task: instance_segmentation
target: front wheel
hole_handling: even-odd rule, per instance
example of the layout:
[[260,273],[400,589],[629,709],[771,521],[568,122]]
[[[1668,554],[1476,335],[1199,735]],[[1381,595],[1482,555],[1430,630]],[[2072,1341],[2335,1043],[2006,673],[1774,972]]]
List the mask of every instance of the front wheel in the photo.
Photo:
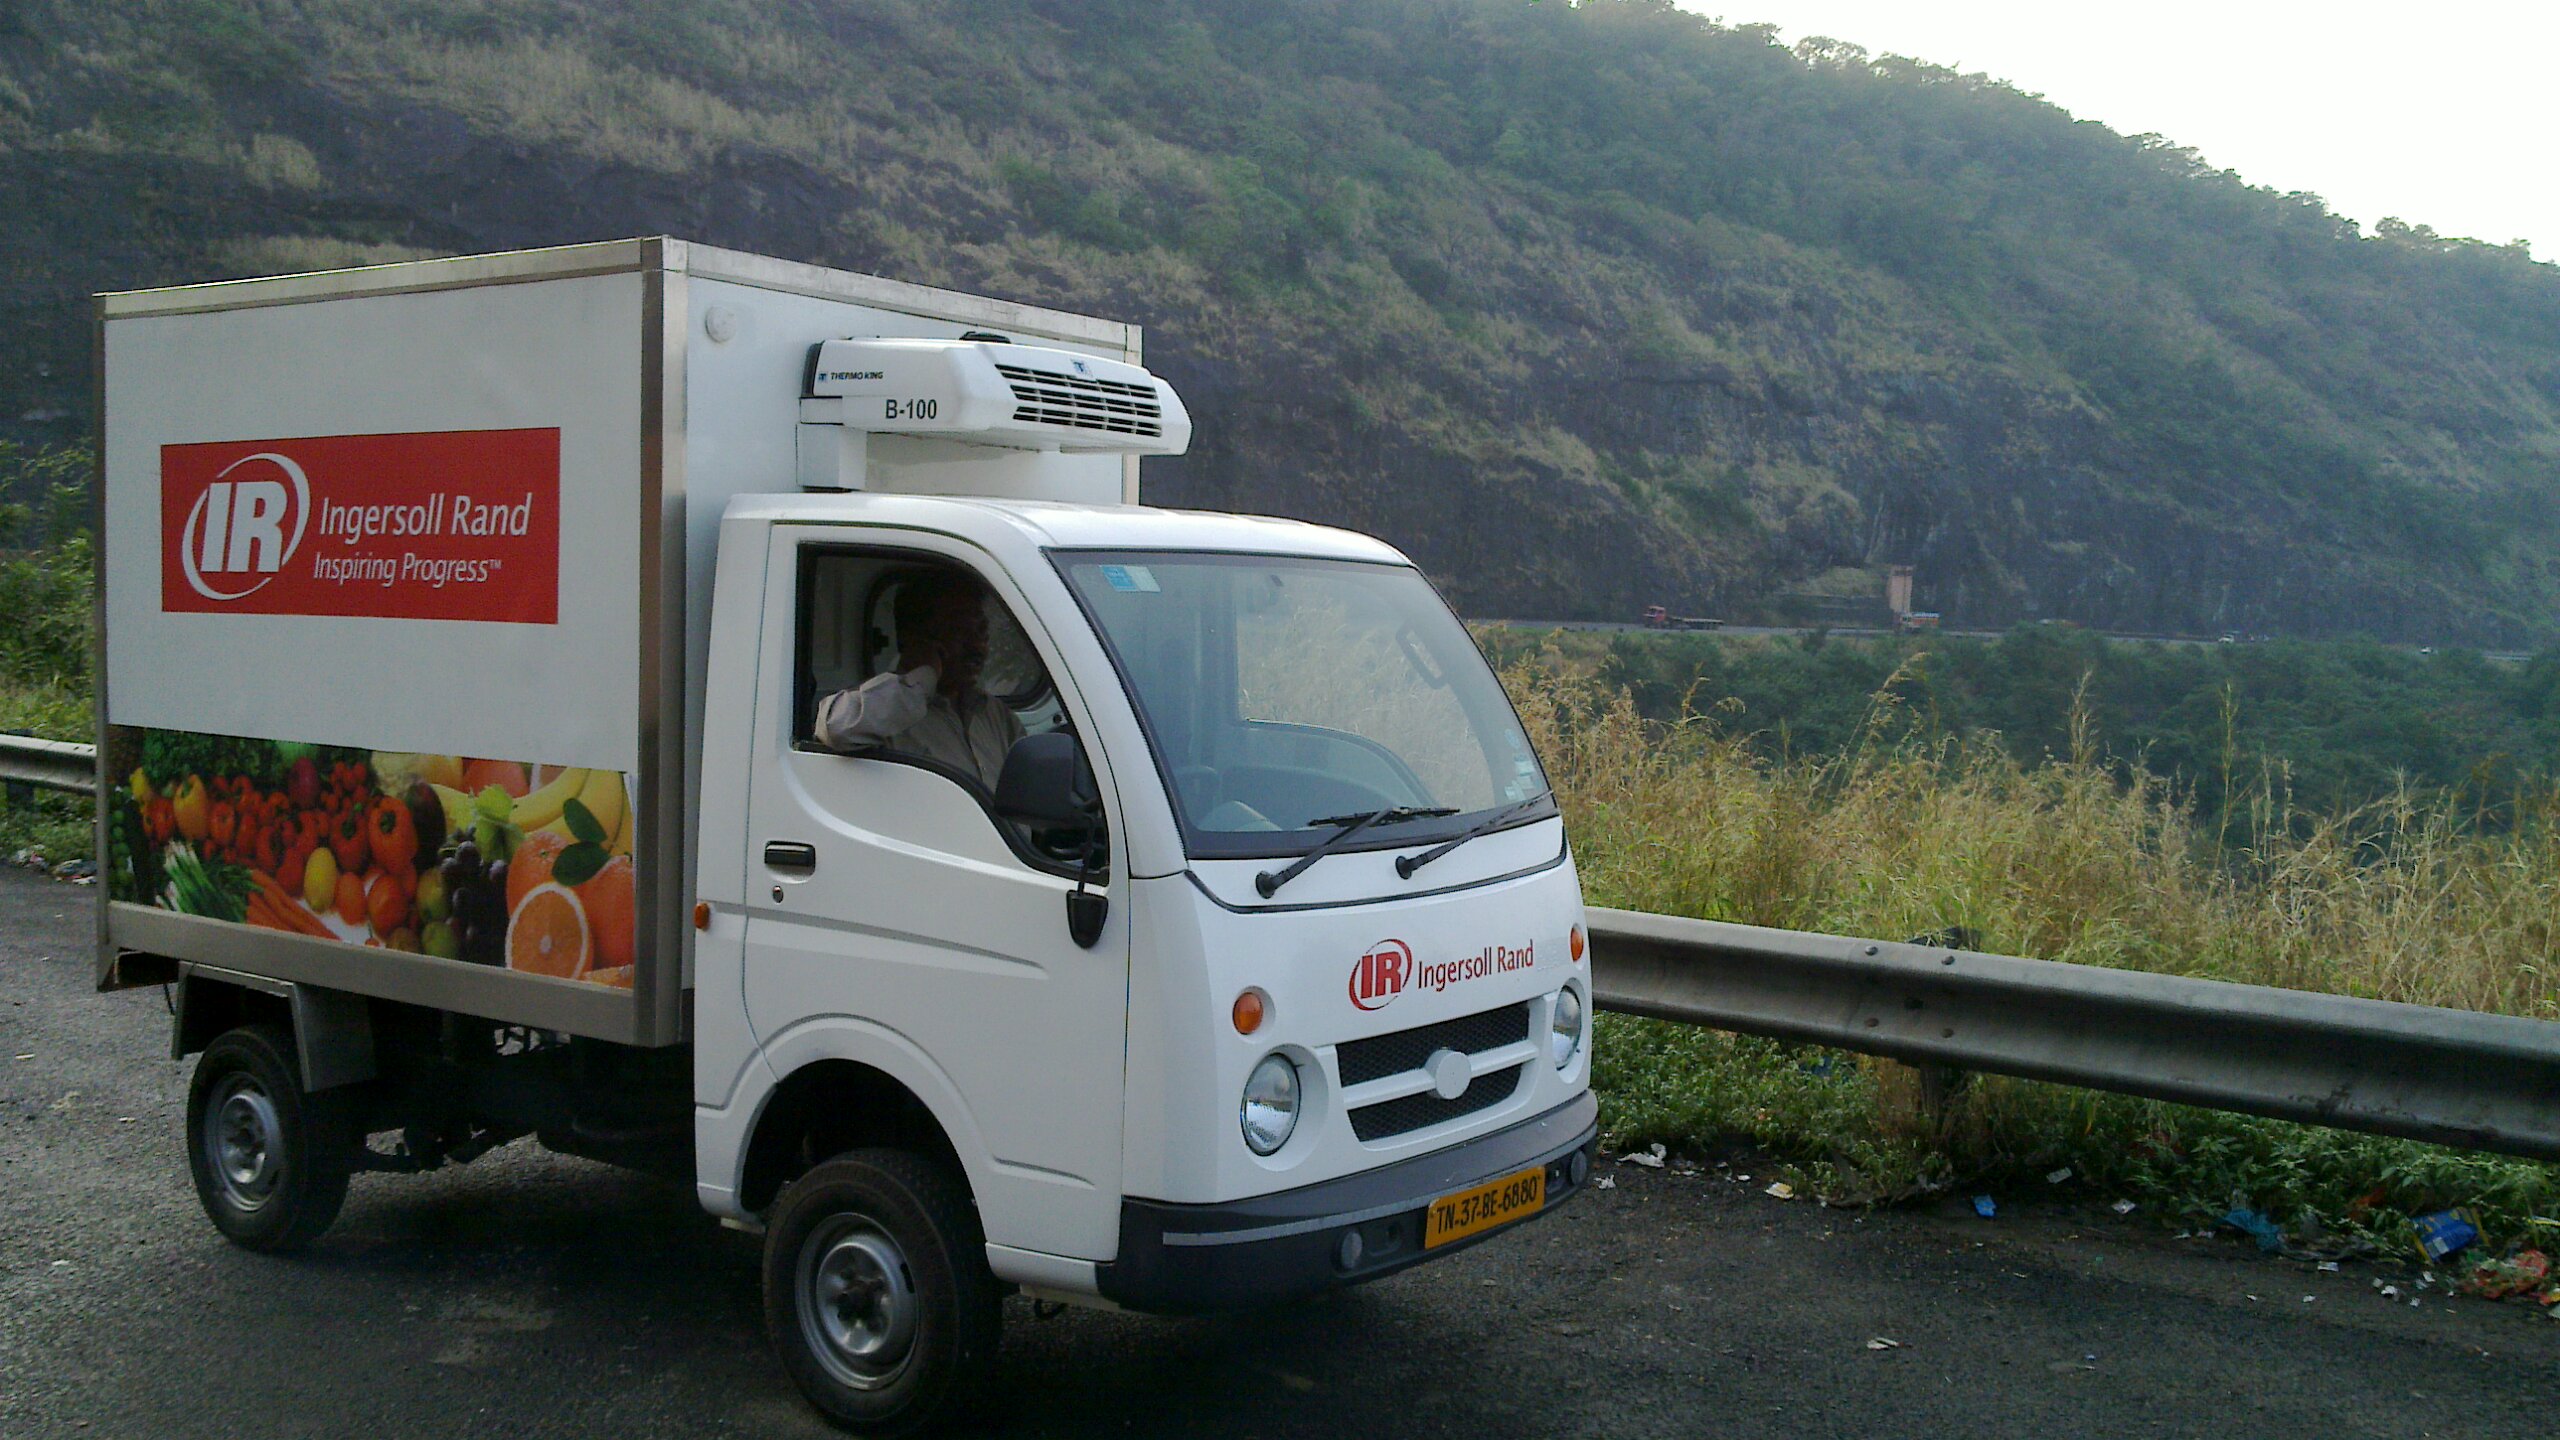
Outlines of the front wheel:
[[188,1118],[190,1166],[203,1209],[227,1238],[249,1249],[274,1252],[298,1249],[320,1236],[334,1221],[346,1196],[354,1143],[339,1095],[304,1091],[290,1033],[277,1025],[237,1027],[216,1038],[202,1053],[190,1084]]
[[933,1423],[956,1403],[983,1393],[999,1347],[1001,1289],[986,1265],[982,1230],[964,1185],[944,1167],[903,1150],[856,1150],[815,1167],[785,1190],[767,1232],[764,1254],[764,1304],[769,1335],[786,1370],[807,1399],[839,1427],[872,1437],[908,1435]]

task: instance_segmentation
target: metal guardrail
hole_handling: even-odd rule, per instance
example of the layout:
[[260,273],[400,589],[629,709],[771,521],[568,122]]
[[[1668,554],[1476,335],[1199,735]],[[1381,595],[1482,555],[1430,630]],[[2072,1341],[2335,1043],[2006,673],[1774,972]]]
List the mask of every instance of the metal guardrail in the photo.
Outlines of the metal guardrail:
[[25,785],[84,795],[95,794],[96,749],[94,745],[40,740],[25,737],[0,735],[0,782],[6,782],[12,790]]
[[1990,1072],[2560,1162],[2560,1023],[2206,980],[1595,908],[1588,913],[1598,1008],[1813,1043],[1933,1066]]
[[[1598,1008],[1881,1055],[1918,1065],[1990,1072],[2560,1162],[2560,1023],[1980,953],[1596,908],[1588,911]],[[94,794],[94,746],[0,735],[0,781]]]

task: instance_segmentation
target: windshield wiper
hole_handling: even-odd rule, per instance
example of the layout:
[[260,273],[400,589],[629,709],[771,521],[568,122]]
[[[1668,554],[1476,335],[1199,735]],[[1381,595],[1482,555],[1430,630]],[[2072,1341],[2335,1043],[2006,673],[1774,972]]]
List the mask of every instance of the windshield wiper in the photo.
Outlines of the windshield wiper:
[[1339,846],[1371,826],[1458,813],[1455,809],[1397,806],[1357,815],[1322,817],[1308,821],[1306,828],[1334,823],[1342,827],[1282,870],[1259,872],[1255,878],[1255,886],[1261,897],[1270,898],[1280,888]]
[[1307,821],[1301,829],[1327,825],[1342,825],[1356,820],[1368,825],[1397,823],[1413,819],[1442,817],[1459,813],[1457,809],[1449,807],[1422,807],[1398,806],[1379,811],[1314,818]]
[[1396,858],[1395,867],[1400,877],[1409,879],[1416,871],[1471,840],[1499,828],[1529,809],[1552,798],[1552,791],[1547,791],[1510,805],[1480,821],[1460,834],[1416,856]]

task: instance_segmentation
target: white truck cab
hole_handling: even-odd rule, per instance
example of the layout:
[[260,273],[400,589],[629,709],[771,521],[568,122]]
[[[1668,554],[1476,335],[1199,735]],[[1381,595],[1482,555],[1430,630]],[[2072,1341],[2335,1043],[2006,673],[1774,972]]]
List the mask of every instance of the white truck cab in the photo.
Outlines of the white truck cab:
[[[690,1177],[708,1212],[764,1235],[768,1326],[786,1370],[831,1420],[872,1434],[911,1431],[982,1387],[1004,1293],[1177,1314],[1264,1303],[1388,1274],[1549,1210],[1584,1184],[1596,1135],[1580,893],[1560,818],[1526,734],[1464,628],[1408,559],[1374,538],[1296,522],[1137,505],[1137,457],[1181,451],[1191,423],[1172,390],[1139,366],[1135,328],[662,240],[104,297],[101,985],[178,980],[177,1052],[198,1054],[188,1154],[209,1215],[242,1244],[284,1249],[325,1230],[353,1173],[455,1164],[513,1139]],[[896,689],[904,725],[849,733],[820,720]],[[492,664],[522,689],[503,724],[489,720]],[[355,657],[409,678],[394,690],[347,682]]]

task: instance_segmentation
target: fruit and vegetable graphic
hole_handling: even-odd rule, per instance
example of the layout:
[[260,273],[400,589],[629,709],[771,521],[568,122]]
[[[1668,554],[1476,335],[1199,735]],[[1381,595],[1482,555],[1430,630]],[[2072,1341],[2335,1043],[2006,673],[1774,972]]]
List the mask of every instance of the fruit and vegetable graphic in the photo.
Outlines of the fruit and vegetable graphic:
[[597,984],[629,987],[637,948],[632,863],[635,822],[624,775],[614,770],[448,755],[367,751],[143,729],[129,781],[110,796],[111,884],[116,897],[234,923]]

